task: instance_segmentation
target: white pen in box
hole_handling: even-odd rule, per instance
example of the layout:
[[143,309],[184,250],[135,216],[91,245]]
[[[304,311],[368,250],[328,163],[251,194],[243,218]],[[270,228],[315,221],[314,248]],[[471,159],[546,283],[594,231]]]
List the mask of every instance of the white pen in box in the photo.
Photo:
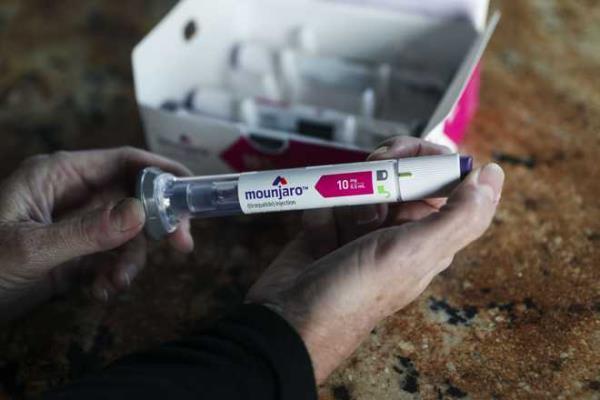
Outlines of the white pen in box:
[[274,102],[263,99],[247,99],[242,102],[240,109],[241,121],[248,126],[300,134],[326,140],[332,140],[340,143],[355,144],[357,131],[356,120],[354,116],[338,112],[334,110],[327,110],[300,104],[295,105],[279,102]]
[[371,204],[401,202],[446,196],[472,169],[473,158],[455,154],[301,168],[237,174],[180,178],[153,168],[147,168],[140,175],[137,192],[146,212],[146,231],[151,238],[159,239],[174,231],[183,217],[202,218],[242,214],[249,214]]
[[369,148],[392,136],[405,135],[413,135],[418,127],[418,122],[403,123],[364,118],[334,110],[321,108],[303,104],[293,104],[261,98],[247,98],[239,101],[234,93],[212,88],[202,88],[190,91],[181,102],[169,100],[163,103],[162,109],[172,112],[183,111],[208,117],[229,121],[238,121],[252,128],[299,134],[304,136],[351,145],[362,146]]

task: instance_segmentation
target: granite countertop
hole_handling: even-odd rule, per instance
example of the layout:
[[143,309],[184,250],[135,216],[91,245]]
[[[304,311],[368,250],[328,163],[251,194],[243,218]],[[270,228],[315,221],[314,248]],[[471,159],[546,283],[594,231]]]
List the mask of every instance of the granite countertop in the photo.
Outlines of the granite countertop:
[[[351,359],[320,389],[322,400],[373,399],[517,399],[600,399],[600,384],[600,106],[600,3],[594,0],[494,1],[504,17],[485,57],[481,107],[463,149],[482,162],[496,157],[507,171],[506,191],[492,227],[482,239],[457,256],[454,262],[413,305],[384,321]],[[202,244],[191,256],[176,255],[163,246],[152,247],[148,266],[129,292],[107,306],[94,303],[82,293],[73,293],[38,309],[25,319],[0,329],[0,397],[32,395],[95,370],[119,356],[178,336],[206,324],[241,301],[248,287],[294,233],[297,214],[204,221],[194,224],[194,235]],[[172,0],[87,1],[3,0],[0,9],[0,176],[5,176],[27,155],[58,150],[144,144],[134,99],[129,59],[131,48],[176,1]]]

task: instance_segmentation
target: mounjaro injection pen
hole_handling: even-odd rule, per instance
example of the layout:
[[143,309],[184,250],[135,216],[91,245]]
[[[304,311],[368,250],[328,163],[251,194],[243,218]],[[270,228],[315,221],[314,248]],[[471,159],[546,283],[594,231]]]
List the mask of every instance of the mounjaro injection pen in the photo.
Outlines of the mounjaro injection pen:
[[182,217],[202,218],[240,214],[248,214],[383,203],[404,202],[446,196],[472,169],[473,157],[452,154],[445,155],[334,165],[222,175],[179,178],[152,167],[142,171],[138,184],[138,197],[142,201],[146,214],[146,231],[151,238],[159,239],[174,231]]

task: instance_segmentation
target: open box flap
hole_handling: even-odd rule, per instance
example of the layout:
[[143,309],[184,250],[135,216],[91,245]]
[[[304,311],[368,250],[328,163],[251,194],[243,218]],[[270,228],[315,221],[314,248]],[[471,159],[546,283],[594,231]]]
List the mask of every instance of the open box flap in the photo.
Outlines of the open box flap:
[[[380,7],[359,7],[350,0],[350,5],[340,1],[306,0],[287,0],[285,4],[278,0],[221,0],[214,2],[186,0],[178,3],[173,9],[135,48],[132,57],[138,103],[156,107],[166,99],[179,96],[194,87],[222,87],[224,80],[224,70],[229,63],[231,47],[242,41],[255,41],[276,47],[288,46],[290,27],[305,27],[318,37],[318,52],[335,57],[354,59],[367,59],[373,62],[400,63],[423,68],[435,65],[440,72],[450,76],[460,64],[474,37],[481,35],[474,25],[462,19],[435,18],[416,11],[415,0],[393,0],[396,5],[406,4],[406,9],[400,7],[396,13]],[[196,34],[186,41],[184,33],[191,25]],[[449,4],[470,4],[471,0],[447,0]]]
[[423,137],[427,138],[431,134],[449,117],[460,98],[468,83],[478,65],[496,27],[500,19],[500,12],[496,11],[492,16],[485,30],[475,41],[471,47],[464,61],[456,73],[454,78],[447,91],[424,131]]
[[[221,81],[223,68],[228,64],[231,48],[235,42],[243,38],[244,25],[239,13],[238,0],[199,1],[188,0],[179,2],[152,30],[133,50],[132,59],[135,82],[136,97],[139,104],[155,107],[167,99],[179,96],[189,91],[192,86],[205,82],[211,85]],[[188,28],[194,33],[186,41],[185,33]]]
[[430,0],[426,1],[420,0],[321,0],[323,1],[355,4],[360,6],[380,8],[391,10],[420,13],[428,16],[441,18],[445,19],[450,18],[465,18],[472,22],[475,28],[480,32],[484,31],[489,4],[489,0]]

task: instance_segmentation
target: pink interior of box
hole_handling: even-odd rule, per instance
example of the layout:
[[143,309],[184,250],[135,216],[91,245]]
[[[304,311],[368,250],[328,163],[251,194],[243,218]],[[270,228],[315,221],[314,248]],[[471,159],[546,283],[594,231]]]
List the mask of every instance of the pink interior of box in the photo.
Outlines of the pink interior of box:
[[478,108],[479,104],[480,81],[481,75],[481,63],[475,69],[469,80],[469,81],[458,102],[454,111],[446,120],[444,126],[444,132],[451,140],[458,144],[464,139],[467,129],[473,118]]
[[236,171],[247,171],[292,168],[319,165],[359,162],[366,159],[369,152],[325,146],[317,143],[303,142],[291,139],[286,144],[285,148],[280,151],[274,152],[266,151],[262,149],[246,136],[242,136],[231,146],[221,154],[221,159]]

